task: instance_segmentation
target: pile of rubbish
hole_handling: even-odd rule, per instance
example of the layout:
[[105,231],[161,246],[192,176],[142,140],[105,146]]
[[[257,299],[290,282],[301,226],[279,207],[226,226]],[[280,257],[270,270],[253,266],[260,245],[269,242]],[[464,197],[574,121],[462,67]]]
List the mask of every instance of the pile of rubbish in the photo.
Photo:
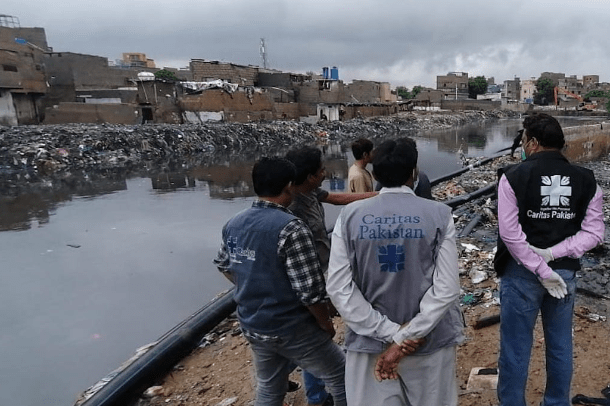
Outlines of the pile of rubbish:
[[[497,241],[497,202],[495,194],[491,194],[473,200],[458,207],[453,211],[456,228],[462,287],[461,302],[463,306],[479,306],[489,307],[499,305],[499,281],[493,269],[493,262]],[[607,312],[610,298],[610,260],[607,249],[610,239],[608,235],[603,245],[585,254],[582,261],[582,269],[577,272],[578,282],[577,286],[578,302],[591,310],[586,317],[592,321],[605,321],[605,316],[600,315]],[[476,189],[494,185],[497,181],[497,170],[502,167],[519,162],[517,158],[503,156],[485,165],[478,166],[459,176],[435,186],[432,191],[435,199],[442,201],[449,200],[458,194],[469,193]],[[610,164],[606,158],[599,161],[579,164],[594,171],[597,180],[606,197],[610,189]],[[610,219],[610,201],[605,200],[603,208],[605,223]]]
[[293,121],[279,121],[242,124],[238,123],[216,123],[176,125],[162,124],[129,126],[108,124],[85,124],[0,127],[0,174],[13,173],[26,173],[49,174],[63,171],[99,169],[120,167],[129,168],[142,167],[158,160],[195,158],[202,162],[220,155],[245,158],[255,156],[261,152],[269,153],[304,144],[327,142],[343,144],[360,137],[375,139],[403,135],[427,129],[452,127],[468,123],[511,116],[513,112],[499,111],[490,112],[428,113],[402,113],[395,116],[311,124]]

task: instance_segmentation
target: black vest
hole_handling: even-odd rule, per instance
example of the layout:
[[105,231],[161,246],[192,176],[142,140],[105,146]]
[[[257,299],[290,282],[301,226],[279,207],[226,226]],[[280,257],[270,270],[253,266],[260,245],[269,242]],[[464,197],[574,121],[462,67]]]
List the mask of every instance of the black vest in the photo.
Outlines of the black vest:
[[[577,233],[580,229],[589,204],[595,194],[597,186],[592,171],[573,165],[558,151],[542,151],[531,156],[521,163],[499,171],[499,176],[504,173],[515,194],[519,210],[519,222],[525,234],[528,243],[539,248],[548,248]],[[494,262],[494,267],[499,276],[503,273],[506,261],[510,256],[502,240],[498,237],[498,248]],[[551,269],[580,269],[579,259],[561,258],[549,263]]]

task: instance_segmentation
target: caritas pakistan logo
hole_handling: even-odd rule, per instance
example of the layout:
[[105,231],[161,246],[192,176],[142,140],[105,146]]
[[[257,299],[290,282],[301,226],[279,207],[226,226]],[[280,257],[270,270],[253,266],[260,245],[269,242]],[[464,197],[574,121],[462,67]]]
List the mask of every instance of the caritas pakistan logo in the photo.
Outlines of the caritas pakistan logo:
[[552,175],[554,176],[541,176],[541,180],[542,186],[541,185],[542,206],[569,206],[572,189],[570,185],[570,176]]

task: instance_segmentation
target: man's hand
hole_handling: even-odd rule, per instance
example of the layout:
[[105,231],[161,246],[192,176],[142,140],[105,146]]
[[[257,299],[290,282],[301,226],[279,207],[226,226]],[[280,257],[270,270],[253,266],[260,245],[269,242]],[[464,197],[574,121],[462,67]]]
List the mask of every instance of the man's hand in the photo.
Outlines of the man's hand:
[[336,332],[333,324],[332,319],[329,318],[326,322],[322,323],[319,323],[320,327],[330,335],[332,339],[335,336]]
[[307,306],[308,310],[312,313],[321,329],[327,332],[331,335],[331,338],[334,337],[335,333],[334,325],[333,325],[331,317],[329,314],[329,309],[327,303],[319,302],[312,305]]
[[410,355],[416,351],[419,347],[425,343],[425,338],[419,338],[421,339],[413,340],[405,340],[400,344],[401,350],[402,351],[404,355]]
[[375,376],[378,381],[386,379],[398,379],[398,364],[402,358],[413,353],[425,342],[424,338],[414,340],[405,340],[399,345],[394,343],[379,356],[375,368]]
[[541,283],[547,290],[550,295],[558,299],[561,299],[565,297],[567,293],[567,286],[564,280],[556,272],[552,271],[551,272],[550,276],[544,279],[538,278]]
[[332,318],[337,317],[341,316],[340,315],[335,307],[331,301],[326,302],[328,310],[329,316]]
[[550,248],[543,249],[532,246],[528,244],[529,246],[534,252],[542,257],[547,264],[555,259]]
[[397,379],[398,375],[397,369],[399,362],[405,355],[402,350],[401,346],[393,342],[378,358],[375,367],[375,376],[378,381],[381,381],[387,379]]

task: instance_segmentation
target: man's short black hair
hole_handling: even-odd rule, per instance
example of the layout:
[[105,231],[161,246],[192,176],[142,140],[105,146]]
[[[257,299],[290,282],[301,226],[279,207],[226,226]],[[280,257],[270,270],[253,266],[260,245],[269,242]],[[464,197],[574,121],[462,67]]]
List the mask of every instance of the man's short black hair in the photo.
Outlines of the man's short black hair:
[[373,150],[374,144],[368,139],[364,138],[360,138],[353,142],[351,145],[352,152],[355,159],[358,160],[362,159],[364,153],[369,153]]
[[293,182],[296,176],[296,169],[290,161],[280,157],[263,157],[253,165],[252,177],[255,194],[260,197],[275,197],[280,195],[285,187],[291,182]]
[[296,168],[296,172],[295,185],[300,185],[304,183],[308,175],[314,175],[318,172],[322,165],[322,152],[317,148],[308,146],[295,149],[291,149],[286,155],[286,159],[293,163]]
[[409,138],[403,138],[395,141],[391,140],[385,141],[374,150],[372,162],[373,168],[373,174],[383,187],[398,187],[404,185],[410,179],[417,164],[418,153],[415,141]]
[[561,127],[558,121],[552,116],[545,113],[533,113],[526,117],[523,122],[523,126],[526,131],[525,133],[528,140],[536,138],[542,147],[562,149],[565,144],[565,138]]

